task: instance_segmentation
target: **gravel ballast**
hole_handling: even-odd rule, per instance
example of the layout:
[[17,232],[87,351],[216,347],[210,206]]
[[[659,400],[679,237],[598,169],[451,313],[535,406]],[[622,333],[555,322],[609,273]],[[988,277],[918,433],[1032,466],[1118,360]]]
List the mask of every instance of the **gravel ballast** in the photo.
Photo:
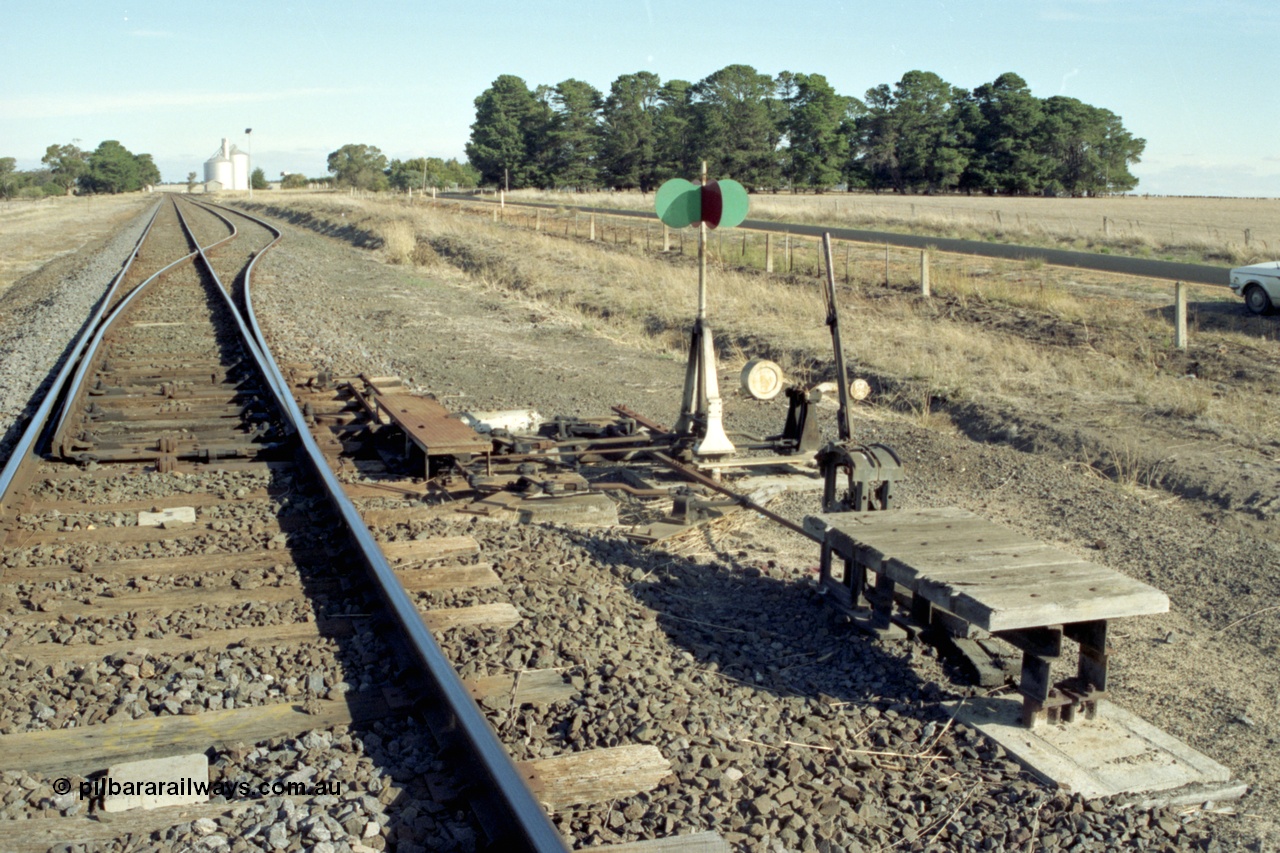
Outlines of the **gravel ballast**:
[[20,280],[0,297],[0,365],[5,366],[0,375],[0,457],[5,458],[20,434],[22,424],[35,410],[74,338],[86,323],[94,306],[105,294],[111,282],[128,258],[152,215],[149,208],[132,219],[129,225],[93,249],[76,254],[72,262],[54,262]]
[[[517,760],[620,744],[653,743],[672,764],[672,773],[656,790],[608,803],[562,809],[554,821],[583,846],[712,829],[740,850],[997,850],[1264,849],[1276,810],[1275,793],[1264,788],[1241,804],[1254,818],[1221,819],[1208,809],[1138,809],[1123,798],[1091,802],[1035,784],[999,747],[949,717],[940,703],[976,694],[963,675],[920,643],[871,641],[824,608],[813,582],[816,547],[755,519],[716,526],[697,547],[637,547],[609,528],[520,526],[442,515],[410,529],[379,532],[380,539],[469,533],[481,543],[481,554],[459,560],[493,563],[502,588],[417,595],[430,608],[509,600],[523,617],[515,629],[469,628],[447,633],[442,644],[466,677],[558,668],[576,693],[550,706],[482,705]],[[860,440],[891,443],[904,458],[910,478],[897,493],[900,506],[959,505],[1078,551],[1170,592],[1176,613],[1119,626],[1113,670],[1115,700],[1235,768],[1247,782],[1277,778],[1269,750],[1276,735],[1264,678],[1251,685],[1246,673],[1271,663],[1264,653],[1273,629],[1252,622],[1219,637],[1206,626],[1218,596],[1266,594],[1266,583],[1203,575],[1185,555],[1223,553],[1251,579],[1275,564],[1271,544],[1218,529],[1182,505],[1152,501],[1010,447],[983,445],[865,408],[856,425]],[[426,272],[388,266],[341,242],[285,226],[285,241],[258,266],[255,302],[278,359],[343,373],[399,374],[455,410],[536,407],[544,414],[602,415],[617,402],[669,423],[674,417],[684,370],[682,357],[635,349],[592,333],[576,320],[469,280],[448,268]],[[274,798],[173,829],[160,846],[194,849],[475,849],[472,824],[447,806],[449,781],[412,721],[386,721],[359,731],[323,731],[210,756],[218,778],[256,780],[329,768],[354,787],[333,800]],[[54,706],[36,695],[43,690],[87,699],[79,713],[135,714],[141,706],[225,704],[249,680],[309,694],[364,687],[330,648],[315,646],[317,682],[296,676],[296,660],[223,652],[198,660],[114,659],[86,669],[11,674],[34,679],[5,721],[12,730],[44,727]],[[23,816],[64,809],[39,777],[0,775],[0,799]],[[778,431],[786,408],[728,395],[729,426],[761,435]],[[129,702],[87,700],[94,682],[142,678],[155,678]],[[6,554],[6,560],[128,558],[147,552],[131,544],[102,553]],[[770,506],[794,519],[815,510],[815,496],[787,495]],[[229,548],[244,537],[236,529],[215,531],[197,547]],[[226,615],[205,613],[174,628],[204,630]],[[254,618],[271,623],[315,616],[267,609]],[[155,495],[182,493],[181,478],[156,478]],[[229,477],[213,485],[229,493],[262,485]],[[70,497],[78,489],[50,480],[44,496]],[[382,653],[373,636],[361,639],[357,659]],[[88,576],[73,591],[100,590]],[[32,517],[29,530],[56,522]]]

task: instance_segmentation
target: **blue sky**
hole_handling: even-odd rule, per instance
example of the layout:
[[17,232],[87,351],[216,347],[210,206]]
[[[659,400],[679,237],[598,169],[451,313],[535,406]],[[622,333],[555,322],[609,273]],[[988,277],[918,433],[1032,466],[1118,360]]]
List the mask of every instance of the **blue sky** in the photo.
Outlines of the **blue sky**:
[[810,0],[805,3],[541,0],[456,3],[311,0],[205,3],[164,0],[50,2],[8,5],[0,22],[0,156],[14,156],[22,168],[36,168],[48,144],[76,141],[85,149],[114,138],[134,152],[151,152],[166,181],[181,181],[213,153],[224,135],[244,147],[244,128],[251,127],[254,160],[271,178],[286,170],[325,175],[326,154],[349,142],[375,145],[390,157],[463,156],[477,96],[501,73],[520,75],[531,86],[577,77],[605,91],[616,76],[640,70],[695,81],[728,64],[744,63],[772,75],[784,70],[824,74],[841,94],[857,95],[915,69],[933,71],[954,85],[972,89],[1009,70],[1023,76],[1036,96],[1067,95],[1118,113],[1131,133],[1146,139],[1139,193],[1280,197],[1280,119],[1272,43],[1280,30],[1280,4],[1274,0],[1209,2],[1126,0],[909,0],[899,3]]

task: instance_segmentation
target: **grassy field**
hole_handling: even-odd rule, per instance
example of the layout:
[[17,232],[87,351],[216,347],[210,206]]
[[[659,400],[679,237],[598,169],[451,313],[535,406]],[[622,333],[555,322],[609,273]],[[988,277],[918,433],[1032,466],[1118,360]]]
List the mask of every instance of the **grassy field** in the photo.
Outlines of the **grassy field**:
[[154,201],[154,196],[134,193],[125,195],[51,198],[34,201],[21,200],[0,203],[0,293],[4,292],[17,280],[55,257],[77,251],[83,246],[115,231],[129,218]]
[[[1016,198],[976,196],[909,196],[837,193],[820,195],[779,193],[751,196],[751,218],[895,231],[1130,254],[1145,257],[1238,265],[1280,257],[1280,199],[1264,199],[1120,197],[1089,199]],[[558,193],[522,190],[510,193],[510,200],[629,209],[652,209],[653,196],[636,193]]]

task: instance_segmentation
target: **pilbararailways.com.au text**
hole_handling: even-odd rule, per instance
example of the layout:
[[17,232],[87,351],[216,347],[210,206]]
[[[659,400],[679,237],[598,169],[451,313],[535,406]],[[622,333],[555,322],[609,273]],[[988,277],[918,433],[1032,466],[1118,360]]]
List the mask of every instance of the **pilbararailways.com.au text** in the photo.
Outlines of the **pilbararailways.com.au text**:
[[339,796],[345,791],[342,781],[330,780],[311,783],[299,781],[263,781],[258,783],[222,781],[213,782],[189,778],[167,781],[118,781],[109,777],[80,781],[79,786],[80,799],[92,799],[107,796],[171,796],[182,797],[195,795],[212,797],[243,798],[262,796],[317,796],[330,795]]

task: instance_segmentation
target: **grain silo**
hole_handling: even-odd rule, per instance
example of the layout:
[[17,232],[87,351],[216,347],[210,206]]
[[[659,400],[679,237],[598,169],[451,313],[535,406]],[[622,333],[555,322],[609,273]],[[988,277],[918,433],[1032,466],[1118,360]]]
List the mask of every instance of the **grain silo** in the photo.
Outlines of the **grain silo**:
[[249,189],[250,169],[249,156],[230,143],[228,139],[224,138],[220,147],[204,164],[205,183],[209,189],[244,190]]
[[249,155],[232,145],[230,151],[230,157],[232,165],[233,188],[237,190],[248,190],[250,185],[250,166]]

